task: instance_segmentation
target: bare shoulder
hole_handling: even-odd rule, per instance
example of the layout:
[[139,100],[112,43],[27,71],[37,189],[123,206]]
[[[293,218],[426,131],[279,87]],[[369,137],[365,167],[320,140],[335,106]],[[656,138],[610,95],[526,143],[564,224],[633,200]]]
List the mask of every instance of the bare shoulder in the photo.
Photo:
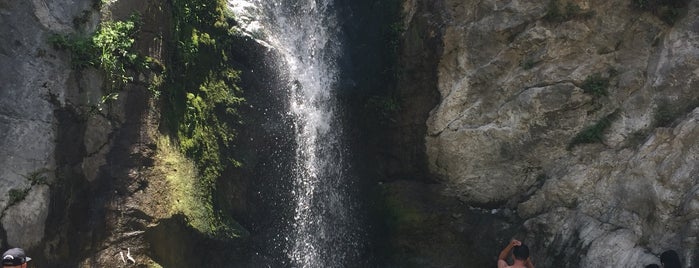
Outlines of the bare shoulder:
[[508,268],[511,266],[508,266],[507,262],[503,260],[498,260],[498,264],[497,267],[500,268]]

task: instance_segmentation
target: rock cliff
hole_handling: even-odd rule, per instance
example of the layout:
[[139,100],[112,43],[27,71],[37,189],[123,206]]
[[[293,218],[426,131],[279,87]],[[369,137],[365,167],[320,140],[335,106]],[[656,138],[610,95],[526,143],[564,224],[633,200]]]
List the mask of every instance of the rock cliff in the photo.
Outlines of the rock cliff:
[[[678,250],[686,266],[694,265],[699,255],[697,246],[699,167],[696,138],[699,98],[699,5],[696,1],[659,5],[650,9],[638,6],[637,1],[455,1],[404,1],[407,30],[403,40],[405,48],[438,37],[441,41],[434,82],[424,90],[435,87],[441,96],[438,104],[429,112],[424,139],[429,170],[440,187],[440,194],[457,198],[466,205],[490,209],[522,229],[513,234],[531,244],[538,267],[638,267],[658,262],[656,255],[667,249]],[[420,76],[404,78],[404,92],[425,79]],[[432,29],[415,38],[409,34],[422,28]],[[426,17],[442,23],[437,27],[423,23]],[[508,238],[498,237],[503,247]],[[402,57],[414,57],[405,51]],[[498,255],[495,248],[492,261]]]
[[[379,159],[387,182],[378,187],[387,204],[385,212],[387,240],[383,254],[399,267],[482,267],[494,263],[498,252],[513,235],[531,245],[537,267],[638,267],[658,262],[657,255],[668,248],[678,250],[686,267],[699,263],[697,236],[699,232],[699,126],[699,5],[698,1],[563,0],[541,1],[493,0],[404,0],[404,10],[397,90],[403,106],[387,136],[375,138],[388,152]],[[187,160],[158,133],[160,112],[147,89],[147,77],[139,77],[119,99],[95,111],[103,95],[103,76],[95,69],[74,70],[68,53],[53,48],[48,41],[53,34],[86,34],[94,31],[107,17],[123,19],[135,11],[142,13],[146,27],[135,46],[159,61],[167,61],[170,10],[154,1],[74,1],[70,6],[56,1],[33,0],[0,2],[0,111],[0,211],[0,245],[25,247],[38,264],[54,267],[107,267],[122,265],[118,255],[130,253],[139,265],[166,266],[200,263],[184,257],[191,252],[215,266],[237,263],[252,266],[274,263],[274,256],[258,256],[253,243],[213,240],[192,229],[179,209],[180,198],[192,192],[178,192],[169,175],[194,179]],[[265,127],[242,129],[238,153],[248,167],[224,172],[235,180],[221,183],[217,200],[264,240],[273,212],[264,211],[273,200],[255,200],[257,193],[271,187],[276,181],[251,182],[243,178],[278,172],[268,170],[273,163],[263,156],[289,150],[287,120],[280,111],[266,116],[266,105],[284,105],[273,92],[254,91],[281,82],[264,79],[272,64],[263,60],[273,52],[248,37],[239,37],[240,51],[231,52],[239,68],[251,70],[241,74],[251,105],[241,110]],[[226,254],[192,250],[191,244]],[[102,11],[94,6],[99,2],[112,4]]]
[[[237,230],[238,240],[216,238],[197,229],[196,222],[203,205],[196,198],[212,200],[213,196],[201,197],[196,166],[170,140],[162,118],[163,103],[153,96],[153,88],[162,77],[156,77],[159,67],[173,64],[173,4],[156,1],[74,1],[69,4],[55,1],[33,0],[0,3],[0,35],[6,40],[0,43],[0,146],[0,159],[0,202],[1,218],[0,245],[4,248],[11,246],[24,247],[36,266],[45,267],[175,267],[200,263],[205,259],[212,266],[222,267],[231,263],[247,263],[239,257],[250,253],[249,247],[240,248],[246,234],[242,228]],[[131,48],[151,62],[144,70],[130,66],[124,75],[131,77],[116,99],[109,101],[105,70],[87,64],[78,68],[76,61],[81,60],[75,50],[89,50],[81,44],[56,44],[57,36],[90,40],[104,22],[128,20],[132,14],[138,14],[138,29]],[[240,69],[258,67],[267,50],[247,37],[236,37],[241,50],[231,53],[231,63]],[[246,82],[253,85],[264,78],[252,78],[246,73]],[[263,68],[258,68],[261,77],[265,77]]]
[[[57,138],[54,105],[66,101],[66,82],[69,78],[68,64],[52,52],[46,41],[48,29],[65,31],[70,28],[70,20],[63,20],[79,12],[80,6],[59,7],[58,4],[50,6],[42,1],[23,1],[21,2],[5,2],[0,5],[0,21],[4,25],[0,30],[0,34],[4,40],[0,46],[0,79],[1,83],[0,88],[0,131],[2,138],[0,142],[2,174],[0,174],[0,181],[3,185],[0,196],[0,205],[3,209],[2,225],[6,233],[3,237],[3,243],[32,246],[38,244],[43,237],[44,230],[43,226],[48,214],[49,204],[48,189],[44,183],[54,179],[48,171],[55,170],[56,161],[53,156],[55,145],[53,141]],[[42,178],[42,183],[35,182],[32,178]],[[16,223],[23,223],[28,226],[20,228]],[[10,210],[5,210],[15,203],[18,204]],[[19,19],[27,17],[36,18],[35,20]],[[56,12],[51,14],[50,9]]]
[[[142,165],[152,160],[153,125],[157,120],[152,110],[147,110],[150,98],[141,77],[116,101],[104,102],[103,74],[95,68],[76,69],[69,53],[56,47],[50,40],[56,36],[85,36],[95,31],[101,20],[124,19],[134,10],[148,12],[149,2],[116,4],[110,8],[99,9],[100,1],[75,1],[69,5],[54,1],[32,1],[6,2],[0,4],[1,35],[7,42],[0,43],[2,108],[0,126],[2,155],[0,159],[2,188],[0,196],[2,211],[2,247],[15,246],[25,248],[37,266],[65,267],[90,266],[116,266],[121,262],[114,254],[131,252],[139,262],[149,262],[149,258],[140,257],[138,239],[142,238],[143,228],[124,227],[125,224],[148,224],[149,219],[145,214],[158,217],[163,215],[152,210],[162,209],[163,205],[136,194],[135,201],[126,202],[122,195],[143,190]],[[138,44],[159,51],[158,42]],[[153,188],[163,187],[162,181],[153,180]],[[150,56],[161,59],[162,55],[155,52]],[[148,34],[161,30],[156,27]]]

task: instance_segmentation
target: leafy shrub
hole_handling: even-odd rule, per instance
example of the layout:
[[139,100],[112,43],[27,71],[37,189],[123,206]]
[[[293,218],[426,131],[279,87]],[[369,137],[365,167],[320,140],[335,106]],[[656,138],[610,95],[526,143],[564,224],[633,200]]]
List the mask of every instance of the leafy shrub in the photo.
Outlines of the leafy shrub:
[[699,107],[699,99],[695,99],[686,103],[679,104],[673,103],[667,100],[663,100],[659,102],[653,114],[653,120],[651,126],[647,129],[641,129],[631,134],[627,139],[627,145],[632,146],[639,145],[643,143],[651,133],[651,129],[658,127],[670,127],[682,116],[690,112],[697,107]]
[[91,13],[91,11],[87,10],[83,10],[80,16],[77,16],[73,18],[73,25],[75,28],[79,28],[81,26],[86,24],[89,20]]
[[687,7],[689,0],[631,0],[631,6],[639,10],[649,12],[653,14],[669,25],[674,25],[684,11]]
[[31,172],[25,176],[22,177],[24,177],[31,182],[32,185],[45,184],[48,182],[47,176],[43,174],[46,173],[50,170],[43,168],[42,168]]
[[612,122],[618,114],[618,110],[611,114],[606,116],[593,125],[588,127],[584,129],[573,138],[569,144],[568,147],[569,150],[575,146],[581,144],[595,143],[603,141],[604,132],[610,127]]
[[594,11],[582,12],[579,6],[569,2],[565,4],[565,5],[562,9],[561,6],[560,0],[551,0],[548,5],[547,13],[543,17],[544,20],[550,22],[562,22],[574,19],[588,19],[594,16]]
[[521,66],[524,70],[528,70],[532,68],[536,65],[536,61],[533,59],[529,57],[527,58],[521,62]]
[[645,10],[646,9],[650,8],[651,1],[649,0],[633,0],[631,5],[637,8]]
[[654,125],[657,127],[666,127],[670,126],[679,115],[678,111],[671,105],[667,102],[660,102],[657,107],[654,114],[653,119]]
[[669,127],[673,125],[677,119],[686,114],[690,112],[697,107],[699,107],[699,99],[694,99],[687,102],[673,103],[667,100],[661,101],[658,104],[655,110],[653,117],[653,125],[656,127]]
[[109,95],[122,88],[134,78],[127,73],[127,69],[144,64],[139,61],[144,61],[145,57],[140,56],[132,47],[135,41],[134,37],[137,34],[140,21],[139,15],[132,15],[128,20],[122,21],[106,21],[101,23],[97,31],[90,36],[56,35],[50,36],[48,42],[55,48],[61,50],[68,50],[71,55],[71,65],[76,69],[80,69],[88,67],[93,67],[98,68],[105,72],[107,79],[106,89]]
[[367,102],[365,108],[378,116],[379,121],[384,123],[396,121],[395,117],[397,112],[401,109],[399,100],[393,97],[377,96],[371,96]]
[[48,42],[56,49],[61,50],[68,50],[71,56],[71,66],[75,69],[80,69],[95,66],[96,64],[96,57],[97,51],[90,38],[84,38],[66,35],[53,35],[48,38]]
[[636,147],[644,143],[647,139],[650,134],[650,131],[645,129],[644,129],[633,132],[626,139],[626,146]]
[[609,85],[609,78],[605,78],[598,74],[594,74],[587,77],[583,82],[581,86],[585,93],[587,93],[597,97],[607,96],[608,94],[607,89]]
[[16,204],[21,201],[25,199],[28,194],[29,188],[27,189],[10,189],[9,194],[9,200],[8,202],[9,206]]
[[680,18],[680,17],[682,10],[683,9],[679,8],[668,6],[666,6],[662,8],[658,11],[660,19],[670,25],[674,25]]

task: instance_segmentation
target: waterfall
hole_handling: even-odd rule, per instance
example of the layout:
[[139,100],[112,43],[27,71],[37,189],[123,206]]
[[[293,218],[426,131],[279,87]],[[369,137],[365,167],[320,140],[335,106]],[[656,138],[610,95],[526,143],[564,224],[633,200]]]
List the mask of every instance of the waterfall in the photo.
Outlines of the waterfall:
[[289,176],[292,185],[289,207],[293,215],[280,230],[281,241],[289,265],[293,267],[344,267],[355,266],[360,262],[362,241],[361,226],[356,219],[356,209],[349,194],[352,184],[350,168],[346,159],[347,151],[343,144],[343,127],[340,121],[340,107],[337,98],[340,70],[337,63],[342,53],[341,34],[333,0],[310,0],[278,1],[248,0],[247,2],[235,1],[229,3],[246,30],[257,39],[261,39],[279,51],[284,68],[278,71],[290,77],[289,108],[288,115],[293,119],[296,148],[293,172]]

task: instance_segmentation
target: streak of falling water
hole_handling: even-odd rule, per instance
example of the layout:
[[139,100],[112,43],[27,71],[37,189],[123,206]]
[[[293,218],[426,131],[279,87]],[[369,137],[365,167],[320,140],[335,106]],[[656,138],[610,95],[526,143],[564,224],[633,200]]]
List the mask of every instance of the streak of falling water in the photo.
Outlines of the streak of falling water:
[[358,265],[361,243],[361,228],[354,214],[355,208],[348,193],[352,185],[346,161],[346,150],[343,144],[343,131],[339,116],[339,108],[336,96],[340,71],[337,63],[342,52],[341,37],[333,0],[307,0],[275,1],[253,0],[237,6],[254,6],[264,18],[248,25],[264,32],[266,41],[279,50],[288,69],[279,71],[288,73],[292,80],[289,101],[289,114],[294,120],[296,151],[294,171],[290,176],[293,181],[292,200],[293,219],[288,224],[288,233],[283,235],[287,244],[283,246],[292,267],[352,267]]

